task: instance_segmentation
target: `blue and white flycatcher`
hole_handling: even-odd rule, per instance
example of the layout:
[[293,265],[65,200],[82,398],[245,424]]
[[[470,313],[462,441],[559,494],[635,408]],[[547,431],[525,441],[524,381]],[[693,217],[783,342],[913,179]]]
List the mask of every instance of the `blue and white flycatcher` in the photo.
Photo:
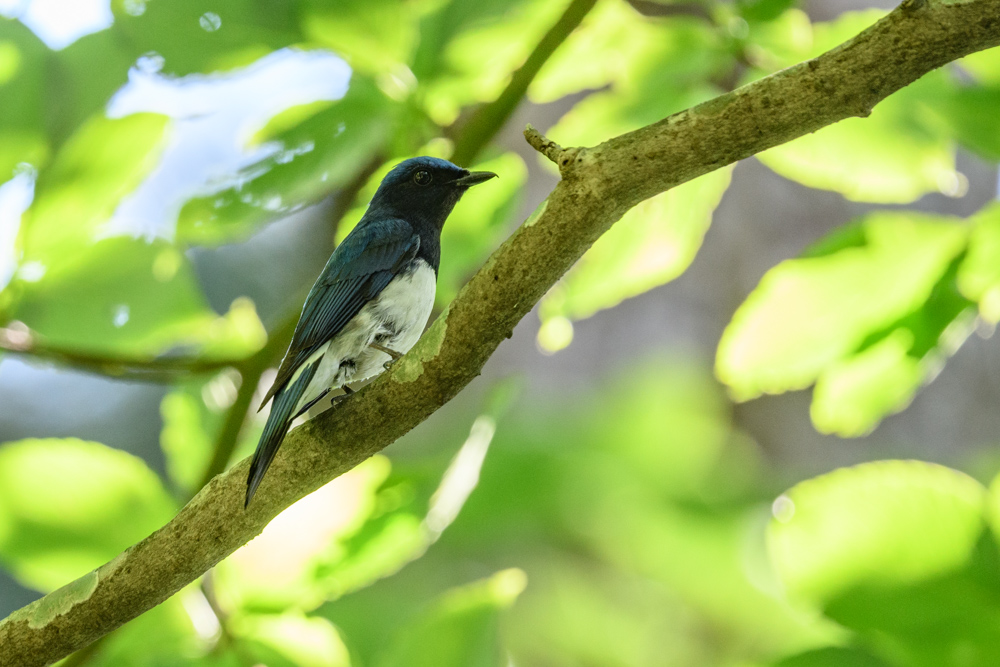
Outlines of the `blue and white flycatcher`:
[[251,500],[294,419],[304,413],[332,389],[341,388],[350,393],[348,383],[372,377],[409,350],[420,337],[433,307],[440,256],[440,234],[446,218],[468,188],[497,176],[491,172],[471,172],[440,158],[417,157],[402,162],[387,173],[360,222],[335,250],[308,295],[294,333],[275,380],[260,407],[273,398],[272,407],[249,469],[246,506]]

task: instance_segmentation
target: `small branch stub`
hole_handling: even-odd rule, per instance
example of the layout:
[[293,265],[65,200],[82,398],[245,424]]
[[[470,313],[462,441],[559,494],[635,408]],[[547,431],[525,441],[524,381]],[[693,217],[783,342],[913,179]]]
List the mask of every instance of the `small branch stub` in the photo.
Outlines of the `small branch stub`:
[[561,172],[568,163],[567,159],[569,151],[564,149],[558,144],[547,138],[538,131],[532,125],[528,124],[524,132],[525,139],[534,149],[542,154],[559,167]]

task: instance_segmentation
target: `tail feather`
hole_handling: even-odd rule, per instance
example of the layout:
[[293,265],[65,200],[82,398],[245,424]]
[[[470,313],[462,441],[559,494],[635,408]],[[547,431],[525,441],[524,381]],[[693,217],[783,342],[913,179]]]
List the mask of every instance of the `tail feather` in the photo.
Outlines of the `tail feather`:
[[292,421],[298,413],[295,409],[313,377],[319,364],[319,359],[302,370],[295,379],[277,392],[273,399],[272,407],[259,442],[250,464],[245,502],[245,508],[248,506],[278,450]]

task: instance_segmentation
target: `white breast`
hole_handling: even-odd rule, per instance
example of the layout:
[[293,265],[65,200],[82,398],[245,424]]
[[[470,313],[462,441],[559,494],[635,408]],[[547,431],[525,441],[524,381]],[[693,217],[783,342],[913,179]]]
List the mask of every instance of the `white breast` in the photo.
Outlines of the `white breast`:
[[410,350],[422,334],[433,307],[436,288],[436,275],[432,267],[421,259],[415,259],[411,269],[395,277],[376,298],[366,304],[356,316],[325,346],[316,352],[323,355],[322,362],[299,403],[303,405],[329,388],[339,388],[345,383],[363,380],[383,372],[385,362],[390,360],[389,355],[369,347],[374,341],[403,355]]

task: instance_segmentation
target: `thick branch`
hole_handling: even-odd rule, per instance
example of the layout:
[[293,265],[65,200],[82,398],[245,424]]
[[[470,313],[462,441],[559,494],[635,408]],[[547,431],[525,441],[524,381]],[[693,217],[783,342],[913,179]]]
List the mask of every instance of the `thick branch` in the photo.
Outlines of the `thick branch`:
[[541,209],[496,251],[410,353],[369,386],[289,435],[248,512],[241,509],[248,461],[213,479],[169,524],[100,569],[16,612],[0,625],[0,665],[19,667],[50,663],[87,644],[166,599],[256,535],[280,511],[402,436],[447,402],[478,375],[484,363],[533,305],[607,228],[637,202],[717,168],[848,117],[867,114],[876,102],[931,70],[968,53],[1000,44],[1000,0],[973,0],[951,3],[940,0],[922,0],[898,9],[849,42],[820,57],[758,81],[702,105],[590,149],[571,149],[557,153],[563,178]]

